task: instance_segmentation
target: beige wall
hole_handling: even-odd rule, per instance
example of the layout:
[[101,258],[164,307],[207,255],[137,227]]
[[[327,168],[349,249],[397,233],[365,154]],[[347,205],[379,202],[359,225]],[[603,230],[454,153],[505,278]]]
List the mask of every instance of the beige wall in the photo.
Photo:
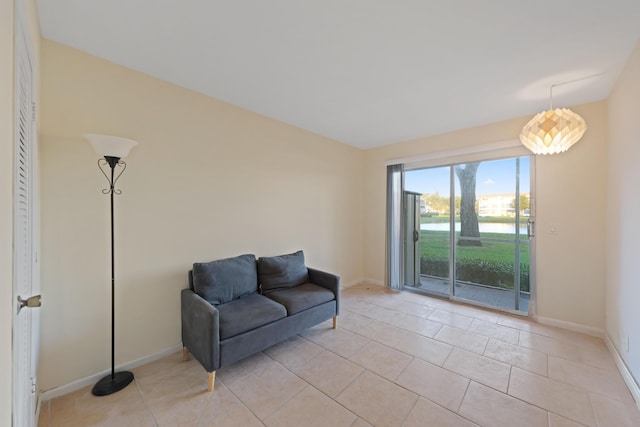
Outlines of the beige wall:
[[81,136],[85,133],[105,133],[129,137],[140,142],[127,159],[128,168],[118,183],[124,193],[116,198],[117,275],[116,330],[116,364],[122,364],[180,345],[180,289],[187,287],[187,272],[192,263],[251,252],[264,257],[304,249],[308,265],[338,273],[346,286],[363,278],[362,237],[362,151],[258,115],[48,41],[43,41],[43,107],[41,136],[43,196],[43,297],[47,303],[42,310],[41,387],[46,390],[107,369],[110,363],[108,197],[100,192],[107,182],[96,167],[97,156]]
[[34,65],[34,81],[36,88],[34,96],[38,104],[40,32],[35,0],[0,0],[0,169],[0,239],[0,349],[0,399],[0,426],[11,426],[12,398],[11,380],[12,376],[12,330],[13,308],[13,188],[14,158],[13,145],[14,137],[13,128],[14,118],[13,111],[14,89],[13,83],[14,65],[14,37],[15,33],[14,18],[18,8],[23,11],[31,43]]
[[13,41],[14,21],[13,0],[0,0],[0,142],[0,219],[0,276],[0,349],[0,378],[4,378],[0,383],[0,426],[11,426],[11,412],[12,396],[11,392],[12,364],[12,337],[11,333],[13,298],[12,293],[13,271],[13,252],[12,248],[13,232],[13,115]]
[[[537,225],[538,235],[536,257],[537,255],[538,316],[571,322],[593,328],[600,333],[604,332],[605,314],[603,302],[605,295],[605,280],[604,221],[607,208],[605,203],[606,147],[605,103],[599,102],[573,108],[587,121],[589,129],[581,141],[563,155],[537,158]],[[556,234],[550,234],[552,223],[556,229]]]
[[638,273],[638,243],[640,236],[640,224],[637,219],[640,208],[640,169],[637,164],[640,157],[640,44],[638,44],[616,85],[608,101],[608,135],[607,202],[606,222],[607,284],[606,307],[607,332],[635,379],[636,383],[640,385],[640,281]]
[[[589,129],[583,139],[568,152],[554,156],[537,156],[537,263],[538,315],[545,320],[575,323],[591,329],[595,332],[604,330],[604,308],[602,303],[604,296],[604,197],[605,113],[603,101],[574,107],[587,121]],[[372,282],[384,283],[385,247],[385,163],[390,160],[424,156],[431,153],[455,150],[473,146],[517,139],[521,128],[531,117],[516,119],[369,150],[365,154],[365,277]],[[555,224],[558,232],[555,236],[549,233],[550,224]]]
[[[552,319],[557,319],[595,328],[603,334],[605,326],[605,310],[603,302],[605,297],[605,216],[607,209],[605,198],[606,164],[606,103],[600,102],[573,108],[586,120],[589,128],[583,139],[567,152],[561,155],[537,158],[537,227],[538,233],[537,252],[538,315]],[[556,226],[557,234],[550,234],[551,224]]]

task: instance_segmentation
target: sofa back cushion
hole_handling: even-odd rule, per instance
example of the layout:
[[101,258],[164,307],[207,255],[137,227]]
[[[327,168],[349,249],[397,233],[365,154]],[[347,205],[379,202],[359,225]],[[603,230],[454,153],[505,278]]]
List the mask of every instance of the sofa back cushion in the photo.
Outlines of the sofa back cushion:
[[213,305],[217,305],[226,303],[257,291],[258,285],[255,254],[247,254],[235,257],[213,261],[206,263],[194,263],[192,272],[193,278],[193,288],[196,293]]
[[295,253],[271,257],[260,257],[258,260],[258,277],[263,295],[276,290],[290,288],[309,281],[307,269],[305,265],[304,255],[302,250],[295,252]]

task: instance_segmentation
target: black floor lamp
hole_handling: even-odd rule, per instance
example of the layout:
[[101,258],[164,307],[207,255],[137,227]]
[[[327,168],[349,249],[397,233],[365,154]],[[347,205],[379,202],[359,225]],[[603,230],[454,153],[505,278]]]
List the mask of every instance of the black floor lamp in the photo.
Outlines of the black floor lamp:
[[102,189],[103,194],[110,194],[111,222],[111,346],[111,373],[103,378],[95,384],[91,393],[96,396],[103,396],[112,394],[121,390],[131,383],[134,377],[132,372],[127,371],[115,372],[115,267],[114,234],[114,195],[121,194],[121,190],[115,189],[115,184],[126,168],[126,163],[122,160],[138,142],[129,139],[106,135],[88,134],[83,136],[90,142],[97,153],[103,157],[98,160],[98,166],[107,179],[110,188]]

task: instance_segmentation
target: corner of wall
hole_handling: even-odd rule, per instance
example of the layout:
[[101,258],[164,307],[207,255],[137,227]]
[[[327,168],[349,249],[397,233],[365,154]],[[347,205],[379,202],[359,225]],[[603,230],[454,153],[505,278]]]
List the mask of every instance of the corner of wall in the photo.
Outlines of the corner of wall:
[[613,358],[619,371],[621,374],[624,381],[632,395],[638,409],[640,411],[640,387],[629,370],[610,337],[608,333],[605,336],[605,343]]

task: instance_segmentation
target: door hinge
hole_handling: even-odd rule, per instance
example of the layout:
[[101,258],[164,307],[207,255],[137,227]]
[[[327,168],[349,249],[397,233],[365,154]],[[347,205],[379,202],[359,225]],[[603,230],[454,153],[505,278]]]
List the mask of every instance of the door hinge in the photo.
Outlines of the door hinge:
[[36,392],[37,387],[36,386],[36,382],[35,378],[32,377],[31,380],[31,393],[35,394]]
[[32,102],[32,120],[35,121],[36,121],[36,115],[37,111],[36,102]]

